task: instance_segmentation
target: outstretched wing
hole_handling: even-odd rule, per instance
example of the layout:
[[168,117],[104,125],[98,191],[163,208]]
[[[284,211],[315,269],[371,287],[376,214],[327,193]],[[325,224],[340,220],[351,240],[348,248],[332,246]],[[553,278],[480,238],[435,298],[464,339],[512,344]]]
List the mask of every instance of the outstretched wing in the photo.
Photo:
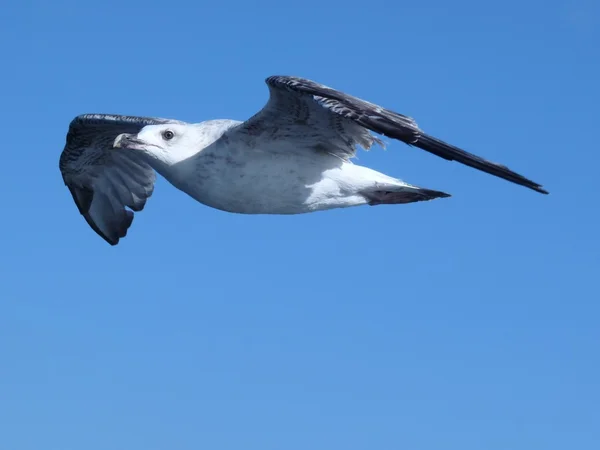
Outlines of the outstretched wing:
[[420,129],[414,119],[306,79],[287,76],[272,76],[265,79],[270,91],[269,101],[261,111],[235,129],[230,133],[243,132],[249,141],[258,138],[276,140],[294,139],[300,143],[304,138],[313,144],[307,147],[317,150],[326,148],[344,159],[354,156],[356,144],[368,149],[377,139],[370,134],[369,130],[422,149],[448,160],[453,160],[544,194],[548,193],[541,185],[532,181],[502,165],[484,159],[426,134]]
[[147,125],[175,122],[167,119],[101,114],[86,114],[75,117],[70,124],[66,139],[66,144],[60,157],[59,166],[65,184],[69,189],[80,212],[93,230],[111,245],[116,245],[121,237],[125,237],[134,217],[133,211],[141,211],[153,191],[156,174],[152,168],[136,156],[135,152],[112,148],[114,140],[120,133],[136,133]]

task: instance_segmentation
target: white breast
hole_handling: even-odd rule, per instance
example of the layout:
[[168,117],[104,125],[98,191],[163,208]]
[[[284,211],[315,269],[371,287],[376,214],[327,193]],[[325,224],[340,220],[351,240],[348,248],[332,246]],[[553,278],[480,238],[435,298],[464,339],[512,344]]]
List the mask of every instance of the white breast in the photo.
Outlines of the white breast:
[[353,181],[353,173],[357,167],[333,156],[308,153],[304,156],[297,153],[273,152],[266,152],[254,149],[232,148],[221,145],[216,145],[197,154],[190,163],[179,170],[177,187],[198,201],[211,207],[230,212],[250,214],[296,214],[331,208],[356,205],[365,203],[364,198],[356,193],[360,181]]

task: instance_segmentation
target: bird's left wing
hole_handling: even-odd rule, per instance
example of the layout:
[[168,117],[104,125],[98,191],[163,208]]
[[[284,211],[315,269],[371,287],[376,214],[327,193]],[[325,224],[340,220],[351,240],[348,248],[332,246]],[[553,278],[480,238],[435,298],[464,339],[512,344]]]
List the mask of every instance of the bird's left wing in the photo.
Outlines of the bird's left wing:
[[66,139],[66,143],[59,160],[59,167],[65,184],[69,189],[80,212],[93,230],[111,245],[116,245],[126,234],[133,220],[133,211],[141,211],[154,190],[155,172],[148,164],[137,157],[135,152],[124,149],[113,149],[113,141],[120,133],[138,133],[145,125],[150,125],[177,122],[169,119],[103,114],[84,114],[74,118],[70,124]]
[[246,135],[249,142],[257,137],[264,142],[291,139],[300,144],[303,139],[309,141],[311,145],[305,147],[317,150],[324,148],[344,158],[354,157],[356,143],[367,149],[376,140],[370,135],[369,131],[399,140],[411,146],[420,148],[447,160],[453,160],[482,171],[534,190],[541,193],[548,194],[541,185],[511,170],[506,166],[492,162],[428,135],[421,130],[413,118],[398,113],[307,79],[288,76],[272,76],[266,79],[270,92],[269,100],[262,110],[245,122],[230,131],[230,136],[238,133]]

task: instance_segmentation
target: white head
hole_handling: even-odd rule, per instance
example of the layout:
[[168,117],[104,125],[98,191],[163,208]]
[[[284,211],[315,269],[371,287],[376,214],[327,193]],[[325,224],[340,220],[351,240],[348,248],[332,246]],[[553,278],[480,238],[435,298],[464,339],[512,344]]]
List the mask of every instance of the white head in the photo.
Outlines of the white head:
[[146,126],[140,130],[138,134],[134,134],[124,133],[117,136],[113,144],[114,148],[124,148],[141,152],[152,161],[158,162],[170,166],[194,155],[203,149],[203,143],[204,137],[200,130],[195,126],[190,124],[170,123],[171,124],[151,125]]

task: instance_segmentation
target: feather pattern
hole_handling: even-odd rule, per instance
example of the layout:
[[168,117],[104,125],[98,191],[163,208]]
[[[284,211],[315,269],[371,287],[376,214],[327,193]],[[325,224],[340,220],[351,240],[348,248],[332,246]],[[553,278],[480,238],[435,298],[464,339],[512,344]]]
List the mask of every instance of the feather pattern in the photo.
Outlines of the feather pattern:
[[154,170],[133,152],[112,148],[115,138],[122,133],[136,133],[147,125],[182,122],[166,119],[106,114],[84,114],[74,118],[70,124],[66,139],[66,143],[59,160],[59,167],[64,181],[71,193],[79,211],[93,230],[111,245],[116,245],[120,238],[124,237],[133,220],[134,213],[143,209],[148,198],[152,195],[156,176]]

